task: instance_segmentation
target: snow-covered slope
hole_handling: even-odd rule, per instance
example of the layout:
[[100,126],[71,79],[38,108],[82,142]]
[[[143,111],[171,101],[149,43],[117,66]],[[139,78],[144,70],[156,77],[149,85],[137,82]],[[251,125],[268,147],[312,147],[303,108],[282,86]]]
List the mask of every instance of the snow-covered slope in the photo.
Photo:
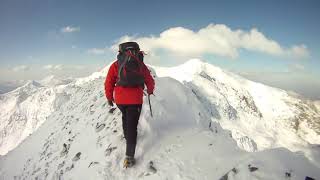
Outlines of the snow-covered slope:
[[63,93],[64,86],[46,87],[39,83],[35,81],[28,81],[24,86],[20,87],[15,90],[5,94],[0,94],[0,123],[0,155],[3,155],[14,148],[20,143],[28,136],[34,132],[46,119],[52,112],[57,111],[64,102],[68,100],[68,96]]
[[291,96],[285,91],[248,80],[207,63],[194,59],[180,66],[171,68],[164,68],[154,67],[158,75],[162,77],[167,76],[175,78],[190,88],[199,99],[211,111],[213,116],[217,122],[221,123],[223,128],[231,130],[233,136],[237,141],[239,146],[248,151],[254,151],[277,147],[285,147],[294,151],[301,150],[311,144],[320,144],[320,112],[315,103],[310,101],[304,100]]
[[[163,68],[153,67],[153,71],[160,77],[156,78],[156,87],[155,96],[151,96],[153,114],[151,118],[148,104],[144,103],[139,125],[137,152],[137,165],[131,169],[122,169],[122,162],[126,144],[122,138],[121,119],[121,114],[118,109],[114,108],[109,111],[104,95],[103,83],[105,70],[94,74],[90,77],[79,79],[63,87],[63,94],[69,99],[59,108],[52,112],[43,125],[16,148],[4,156],[0,156],[0,179],[131,179],[244,179],[303,179],[307,176],[319,179],[320,175],[316,160],[320,149],[318,145],[310,146],[307,141],[318,140],[316,135],[309,137],[300,135],[288,122],[291,116],[286,116],[282,119],[271,119],[279,116],[297,112],[291,110],[291,105],[276,99],[274,104],[257,93],[253,89],[273,94],[267,94],[268,98],[297,99],[288,95],[283,91],[254,83],[210,65],[194,59],[179,67],[173,68]],[[267,114],[270,110],[268,104],[263,103],[268,103],[274,106],[273,114]],[[298,152],[291,152],[295,149],[303,150]],[[153,166],[148,165],[152,160]],[[276,147],[285,147],[291,150]],[[317,114],[318,110],[313,113]]]

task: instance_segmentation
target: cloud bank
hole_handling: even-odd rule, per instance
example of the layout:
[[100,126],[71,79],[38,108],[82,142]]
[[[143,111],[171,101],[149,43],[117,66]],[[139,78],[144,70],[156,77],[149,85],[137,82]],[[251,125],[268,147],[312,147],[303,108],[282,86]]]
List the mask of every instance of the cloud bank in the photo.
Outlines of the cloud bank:
[[14,67],[13,66],[12,71],[17,72],[24,72],[30,70],[30,67],[26,65],[21,65],[19,66]]
[[43,66],[43,69],[48,70],[62,70],[63,69],[63,65],[62,64],[52,65],[54,64],[50,64]]
[[97,55],[101,55],[105,54],[110,50],[107,48],[91,48],[93,49],[89,49],[87,52],[90,54]]
[[80,31],[80,27],[77,27],[67,26],[62,28],[61,27],[61,32],[64,33],[69,33],[76,32]]
[[304,44],[297,45],[293,45],[290,47],[283,47],[276,41],[267,37],[261,32],[254,28],[249,31],[242,30],[240,29],[234,30],[223,24],[209,24],[208,26],[197,31],[195,31],[181,27],[175,27],[164,31],[158,36],[141,37],[129,36],[124,36],[117,40],[115,44],[110,47],[114,51],[118,49],[118,44],[127,41],[137,41],[144,51],[166,50],[174,54],[184,56],[202,56],[206,54],[210,54],[215,55],[233,58],[237,58],[241,49],[249,51],[258,52],[274,56],[281,56],[289,58],[295,58],[300,59],[309,57],[309,52],[307,48]]

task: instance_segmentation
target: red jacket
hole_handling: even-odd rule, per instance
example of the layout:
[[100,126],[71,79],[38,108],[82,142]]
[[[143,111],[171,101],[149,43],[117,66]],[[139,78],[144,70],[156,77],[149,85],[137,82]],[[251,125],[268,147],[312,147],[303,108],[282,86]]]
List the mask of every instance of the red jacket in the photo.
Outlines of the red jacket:
[[[110,100],[115,101],[116,104],[142,104],[143,102],[143,87],[126,87],[116,86],[116,84],[118,77],[118,64],[116,60],[110,67],[105,81],[105,94],[107,99]],[[153,79],[147,66],[144,66],[144,76],[145,82],[147,89],[147,93],[151,94],[154,90],[154,84],[155,86],[154,79]]]

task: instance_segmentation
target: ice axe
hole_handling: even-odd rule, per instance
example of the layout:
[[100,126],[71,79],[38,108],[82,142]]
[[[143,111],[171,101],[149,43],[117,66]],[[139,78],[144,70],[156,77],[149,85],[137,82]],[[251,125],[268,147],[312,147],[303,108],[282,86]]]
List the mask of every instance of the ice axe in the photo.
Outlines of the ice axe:
[[150,95],[149,93],[148,98],[149,105],[151,116],[152,118],[153,116],[152,109],[150,99]]

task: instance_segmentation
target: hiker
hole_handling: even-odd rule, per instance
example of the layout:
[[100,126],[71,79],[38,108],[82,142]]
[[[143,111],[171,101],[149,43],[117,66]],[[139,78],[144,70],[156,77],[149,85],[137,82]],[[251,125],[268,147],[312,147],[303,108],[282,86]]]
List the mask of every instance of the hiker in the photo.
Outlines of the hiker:
[[147,94],[149,95],[153,94],[155,84],[153,79],[147,66],[143,62],[144,53],[140,50],[139,45],[135,42],[127,42],[119,45],[119,52],[117,56],[117,60],[110,66],[105,82],[105,91],[106,97],[108,101],[109,106],[113,106],[114,101],[122,113],[122,125],[123,129],[124,137],[126,141],[126,156],[124,162],[124,167],[129,167],[134,165],[135,161],[134,157],[137,139],[137,127],[140,115],[143,102],[143,97],[144,83],[147,88]]

